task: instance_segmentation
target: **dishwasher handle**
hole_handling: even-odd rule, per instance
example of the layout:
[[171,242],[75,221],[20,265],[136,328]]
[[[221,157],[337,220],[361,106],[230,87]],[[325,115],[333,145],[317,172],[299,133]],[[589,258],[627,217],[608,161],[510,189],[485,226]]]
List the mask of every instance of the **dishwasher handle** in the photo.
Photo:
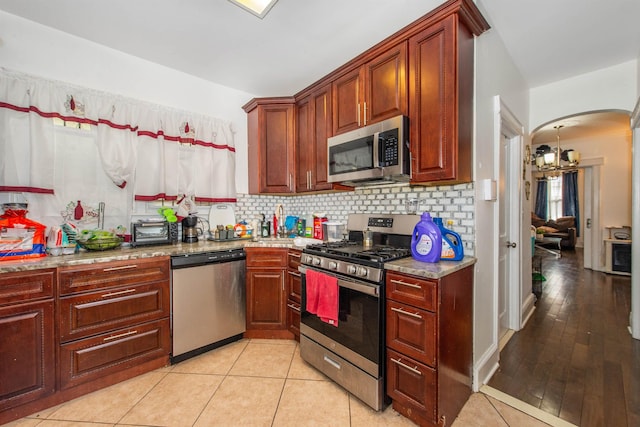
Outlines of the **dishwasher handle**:
[[233,249],[233,250],[209,252],[185,254],[181,255],[176,255],[171,257],[171,269],[177,269],[186,268],[218,263],[222,263],[240,261],[246,259],[246,254],[243,249]]

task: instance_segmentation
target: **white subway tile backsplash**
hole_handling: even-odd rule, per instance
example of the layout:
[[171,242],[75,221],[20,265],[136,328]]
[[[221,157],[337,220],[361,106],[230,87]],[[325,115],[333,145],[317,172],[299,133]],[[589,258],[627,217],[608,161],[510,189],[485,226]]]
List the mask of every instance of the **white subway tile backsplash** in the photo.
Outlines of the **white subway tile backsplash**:
[[349,213],[364,213],[368,212],[398,214],[405,214],[405,200],[411,198],[420,200],[418,213],[425,211],[442,218],[446,225],[446,219],[454,219],[453,230],[460,234],[465,246],[465,254],[474,255],[475,247],[475,208],[473,204],[475,195],[473,183],[433,187],[411,186],[366,187],[347,192],[307,195],[277,196],[237,194],[236,215],[238,220],[255,218],[263,214],[270,220],[278,204],[283,204],[285,215],[299,216],[305,213],[326,213],[329,219],[346,223]]

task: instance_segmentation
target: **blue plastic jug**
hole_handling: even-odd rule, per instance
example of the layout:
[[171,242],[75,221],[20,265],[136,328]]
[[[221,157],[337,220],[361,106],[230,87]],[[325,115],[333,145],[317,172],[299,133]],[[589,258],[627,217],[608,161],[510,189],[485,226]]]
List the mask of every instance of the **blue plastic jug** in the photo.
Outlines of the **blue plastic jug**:
[[420,221],[415,225],[412,237],[411,246],[411,251],[413,258],[419,261],[432,263],[439,262],[441,254],[442,243],[442,239],[440,230],[433,220],[428,212],[424,212],[421,217]]
[[438,227],[441,233],[442,239],[441,255],[440,260],[457,261],[462,260],[464,256],[464,252],[461,238],[459,234],[449,229],[445,228],[441,218],[437,217],[432,220]]

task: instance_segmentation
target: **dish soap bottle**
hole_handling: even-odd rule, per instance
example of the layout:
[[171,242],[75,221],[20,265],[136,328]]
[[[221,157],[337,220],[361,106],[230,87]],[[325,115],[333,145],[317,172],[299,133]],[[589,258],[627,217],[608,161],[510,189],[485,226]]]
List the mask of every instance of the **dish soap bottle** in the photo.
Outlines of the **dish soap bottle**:
[[424,211],[420,220],[416,225],[412,234],[411,247],[411,251],[413,258],[419,261],[434,263],[440,260],[442,244],[442,236],[439,228],[433,221],[429,213]]
[[[461,238],[459,234],[451,230],[444,227],[442,220],[442,218],[436,217],[433,220],[440,230],[442,238],[441,260],[456,261],[462,260],[464,256],[464,252]],[[448,225],[450,226],[451,221],[448,221]]]

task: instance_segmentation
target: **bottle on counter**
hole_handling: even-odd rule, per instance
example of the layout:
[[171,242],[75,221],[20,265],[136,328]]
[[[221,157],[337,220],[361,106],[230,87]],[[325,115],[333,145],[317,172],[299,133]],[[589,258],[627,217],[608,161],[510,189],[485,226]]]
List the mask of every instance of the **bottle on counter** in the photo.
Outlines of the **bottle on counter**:
[[[442,239],[441,260],[456,261],[462,260],[464,256],[464,252],[461,238],[459,234],[450,229],[444,227],[442,220],[442,218],[436,217],[433,220],[440,230]],[[452,225],[452,222],[450,219],[447,223],[448,227]]]
[[77,204],[74,210],[74,219],[76,220],[80,220],[82,219],[84,215],[84,211],[80,200],[78,200]]
[[433,221],[429,213],[424,211],[420,220],[416,225],[412,234],[411,251],[413,258],[419,261],[434,263],[440,261],[442,246],[442,236],[439,228]]

